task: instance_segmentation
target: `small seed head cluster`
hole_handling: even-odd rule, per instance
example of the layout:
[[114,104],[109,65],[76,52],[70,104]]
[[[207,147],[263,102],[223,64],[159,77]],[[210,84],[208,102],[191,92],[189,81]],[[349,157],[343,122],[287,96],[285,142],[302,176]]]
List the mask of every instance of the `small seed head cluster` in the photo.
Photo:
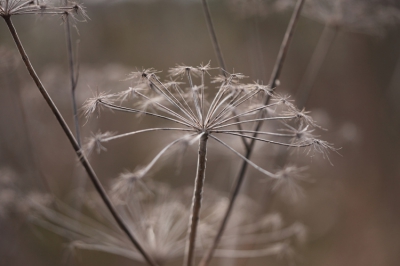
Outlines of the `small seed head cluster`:
[[68,5],[64,6],[58,6],[54,5],[51,1],[39,0],[0,0],[0,17],[9,17],[15,15],[21,15],[32,14],[43,15],[47,14],[52,15],[70,15],[77,20],[77,15],[79,15],[81,21],[85,21],[88,18],[84,7],[80,4],[72,2]]

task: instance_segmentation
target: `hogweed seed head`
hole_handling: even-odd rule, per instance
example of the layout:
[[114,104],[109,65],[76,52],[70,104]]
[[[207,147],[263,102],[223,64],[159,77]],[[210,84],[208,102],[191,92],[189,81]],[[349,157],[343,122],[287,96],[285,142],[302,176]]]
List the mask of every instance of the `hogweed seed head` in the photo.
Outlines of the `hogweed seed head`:
[[24,15],[28,14],[45,15],[47,14],[52,15],[58,14],[59,15],[70,15],[76,20],[83,21],[87,21],[88,17],[84,8],[82,5],[75,2],[70,2],[69,5],[64,6],[52,5],[54,1],[36,0],[0,0],[0,17],[9,17],[15,15]]
[[[311,133],[313,129],[318,126],[305,110],[298,110],[288,96],[277,95],[269,87],[257,83],[247,84],[240,83],[246,76],[240,73],[229,73],[225,71],[226,77],[218,76],[217,79],[219,84],[214,98],[207,105],[204,92],[205,73],[210,73],[212,69],[208,63],[197,68],[184,65],[179,65],[169,70],[170,75],[182,78],[186,77],[189,84],[189,88],[181,88],[182,82],[168,81],[165,85],[156,75],[157,71],[151,68],[131,73],[130,78],[137,84],[137,88],[130,88],[126,91],[114,94],[99,93],[85,103],[84,110],[87,117],[94,113],[100,106],[111,110],[155,117],[180,125],[181,127],[171,127],[153,128],[126,133],[109,137],[107,141],[114,139],[152,131],[173,131],[192,132],[189,136],[174,141],[168,145],[157,155],[156,160],[170,148],[177,143],[187,138],[197,141],[204,133],[250,164],[260,172],[274,179],[284,179],[283,173],[273,173],[262,168],[247,159],[229,145],[217,137],[218,134],[235,136],[239,138],[252,139],[274,145],[284,146],[290,148],[307,148],[306,154],[320,153],[323,157],[327,157],[329,152],[335,150],[332,145],[315,137]],[[263,137],[253,137],[247,133],[254,133],[248,127],[260,121],[275,123],[280,122],[287,126],[286,133],[262,131],[256,133]],[[89,146],[96,147],[97,151],[105,148],[100,145],[104,140],[102,135],[92,138]],[[133,108],[114,104],[118,100],[133,100]],[[273,101],[267,105],[263,105],[263,98],[258,96],[266,94],[270,95]],[[194,77],[201,77],[201,85],[194,84]],[[145,168],[147,172],[154,164],[154,160]],[[295,175],[294,171],[289,172]]]
[[[187,188],[172,189],[166,184],[147,181],[145,184],[132,187],[132,194],[136,196],[124,201],[116,201],[117,207],[129,227],[139,240],[159,264],[164,264],[170,260],[183,257],[187,232],[187,222],[189,215],[191,192],[192,188]],[[109,220],[109,214],[98,197],[89,194],[80,195],[84,204],[85,214],[81,213],[65,204],[60,203],[59,208],[55,209],[47,203],[43,205],[31,204],[32,209],[29,214],[33,222],[70,240],[73,247],[77,249],[96,250],[122,256],[132,260],[139,261],[143,260],[137,250],[130,248],[129,242],[116,225]],[[301,231],[301,225],[297,223],[287,226],[283,223],[282,217],[278,214],[257,215],[257,203],[241,194],[237,200],[237,208],[231,220],[216,252],[217,257],[247,258],[269,256],[273,255],[282,256],[291,248],[292,239],[297,239],[305,230]],[[199,228],[199,235],[197,252],[202,251],[204,246],[211,242],[227,205],[227,198],[220,192],[210,189],[206,189],[205,194]],[[246,250],[249,245],[257,245],[258,250]],[[131,173],[127,172],[125,176],[129,179]],[[113,197],[113,189],[110,193]]]

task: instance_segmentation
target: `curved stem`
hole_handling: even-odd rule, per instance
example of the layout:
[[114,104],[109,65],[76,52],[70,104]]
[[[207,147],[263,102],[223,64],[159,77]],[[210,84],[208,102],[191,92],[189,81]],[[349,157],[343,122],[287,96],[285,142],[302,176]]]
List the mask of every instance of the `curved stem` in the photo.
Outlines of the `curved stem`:
[[199,217],[201,206],[202,196],[205,177],[206,164],[207,146],[208,134],[204,133],[201,137],[199,142],[198,157],[197,172],[196,176],[194,192],[192,201],[191,214],[189,222],[188,237],[185,252],[184,265],[188,266],[192,266],[194,263],[194,255],[196,239],[198,223],[199,223]]
[[151,257],[147,254],[138,241],[131,232],[121,217],[117,212],[100,181],[98,178],[89,162],[81,150],[78,143],[61,114],[37,75],[25,51],[10,17],[2,17],[4,18],[10,32],[19,51],[23,61],[31,77],[35,83],[43,97],[52,111],[70,142],[83,167],[84,167],[96,190],[100,196],[121,229],[128,237],[141,254],[146,262],[151,266],[155,266],[157,265]]

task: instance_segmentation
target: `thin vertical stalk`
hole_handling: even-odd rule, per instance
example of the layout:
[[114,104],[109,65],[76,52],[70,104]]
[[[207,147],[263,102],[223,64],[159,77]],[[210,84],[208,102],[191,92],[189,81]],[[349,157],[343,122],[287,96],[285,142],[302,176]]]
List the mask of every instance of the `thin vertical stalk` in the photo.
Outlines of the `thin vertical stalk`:
[[[233,209],[234,204],[238,195],[244,179],[247,169],[248,165],[247,161],[243,161],[242,165],[240,169],[238,177],[237,177],[233,191],[231,195],[228,207],[226,210],[220,226],[214,239],[211,247],[207,251],[203,257],[199,265],[204,266],[208,265],[211,260],[220,240],[225,229],[230,216]],[[285,60],[288,49],[292,39],[293,33],[303,6],[305,0],[298,0],[295,7],[278,54],[277,60],[274,67],[270,80],[269,84],[272,89],[275,89]],[[245,156],[248,160],[252,153],[253,148],[256,140],[252,139],[246,152]],[[267,95],[264,102],[264,106],[268,104],[272,96]],[[262,120],[256,124],[254,131],[258,131],[262,124]],[[253,137],[257,137],[257,133],[253,133]]]
[[203,189],[205,177],[206,164],[207,146],[208,134],[204,132],[199,141],[198,157],[197,170],[195,182],[194,192],[192,201],[191,214],[189,222],[188,237],[185,252],[184,265],[188,266],[192,266],[194,263],[194,256],[196,240],[197,230],[198,225],[202,199],[203,195]]
[[304,108],[308,100],[314,84],[328,53],[332,46],[337,35],[338,29],[339,28],[326,24],[317,44],[307,68],[298,88],[296,96],[296,103],[300,109]]
[[[226,67],[222,52],[216,35],[210,12],[207,2],[207,0],[202,0],[203,8],[208,28],[213,45],[219,64],[221,68],[221,69],[226,70]],[[221,70],[222,76],[223,74],[226,78],[226,72],[225,72]]]
[[[304,0],[298,0],[290,21],[286,32],[282,43],[278,54],[277,60],[274,67],[269,83],[271,89],[275,89],[277,85],[277,80],[279,79],[285,60],[293,35],[295,26],[296,25],[301,12],[302,7],[304,3]],[[270,98],[269,94],[267,98],[266,96],[266,103],[268,103]]]
[[[207,0],[202,0],[204,14],[206,19],[208,29],[214,49],[215,52],[221,69],[221,74],[226,77],[227,77],[227,73],[222,70],[226,70],[226,66],[220,46],[218,40],[215,30],[210,11],[207,2]],[[242,141],[246,149],[248,149],[249,145],[247,141],[244,137],[242,137]],[[239,118],[235,118],[235,119],[238,123],[240,120]],[[241,125],[238,125],[239,129],[241,129]]]
[[[295,99],[297,105],[299,109],[304,109],[310,97],[314,85],[323,64],[335,40],[339,29],[337,26],[333,26],[329,24],[326,24],[315,48],[309,63],[303,76],[297,91]],[[275,157],[275,165],[284,166],[287,162],[288,157],[289,153],[287,151],[282,153],[282,155]],[[274,194],[268,193],[269,197],[270,197]],[[267,198],[268,202],[272,199]]]
[[[80,147],[81,145],[80,126],[79,124],[78,111],[76,99],[76,93],[77,81],[75,73],[75,68],[73,52],[72,47],[72,42],[70,22],[68,13],[66,13],[65,16],[65,28],[66,42],[68,57],[69,70],[70,74],[71,92],[72,104],[74,124],[75,126],[75,135],[79,145]],[[66,5],[66,1],[64,1],[65,3]]]
[[144,259],[149,265],[153,266],[157,265],[151,257],[147,254],[138,241],[131,232],[121,217],[117,212],[105,190],[86,157],[80,148],[78,143],[58,109],[37,75],[25,51],[10,17],[7,16],[2,18],[4,18],[10,32],[30,75],[46,102],[52,111],[70,142],[83,167],[84,167],[96,190],[99,194],[120,228],[128,237],[133,244],[142,255]]

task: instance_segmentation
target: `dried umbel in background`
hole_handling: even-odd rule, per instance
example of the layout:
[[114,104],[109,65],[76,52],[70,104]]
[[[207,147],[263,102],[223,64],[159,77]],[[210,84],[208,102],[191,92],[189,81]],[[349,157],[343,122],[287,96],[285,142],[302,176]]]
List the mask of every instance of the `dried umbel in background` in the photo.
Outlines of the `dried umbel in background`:
[[[116,206],[131,230],[158,264],[162,265],[179,260],[184,256],[187,231],[187,223],[190,213],[191,188],[180,188],[172,189],[169,185],[149,181],[133,189],[131,195],[123,201],[116,200]],[[129,248],[130,244],[128,240],[113,222],[108,211],[97,195],[90,193],[79,198],[84,203],[82,213],[61,202],[56,201],[51,204],[34,204],[41,202],[29,196],[20,201],[22,206],[25,201],[27,206],[32,206],[29,215],[32,222],[70,240],[70,249],[100,251],[122,256],[135,261],[143,261],[143,257],[135,250]],[[245,196],[240,196],[237,203],[237,208],[228,226],[219,248],[214,255],[220,258],[252,258],[276,255],[289,257],[293,255],[292,246],[305,242],[306,232],[305,227],[298,222],[285,227],[281,216],[277,214],[257,215],[258,204]],[[220,192],[207,188],[205,193],[198,231],[200,236],[197,240],[196,254],[201,256],[204,247],[210,244],[213,238],[228,202],[226,197]],[[254,245],[254,249],[246,250],[249,245]]]

